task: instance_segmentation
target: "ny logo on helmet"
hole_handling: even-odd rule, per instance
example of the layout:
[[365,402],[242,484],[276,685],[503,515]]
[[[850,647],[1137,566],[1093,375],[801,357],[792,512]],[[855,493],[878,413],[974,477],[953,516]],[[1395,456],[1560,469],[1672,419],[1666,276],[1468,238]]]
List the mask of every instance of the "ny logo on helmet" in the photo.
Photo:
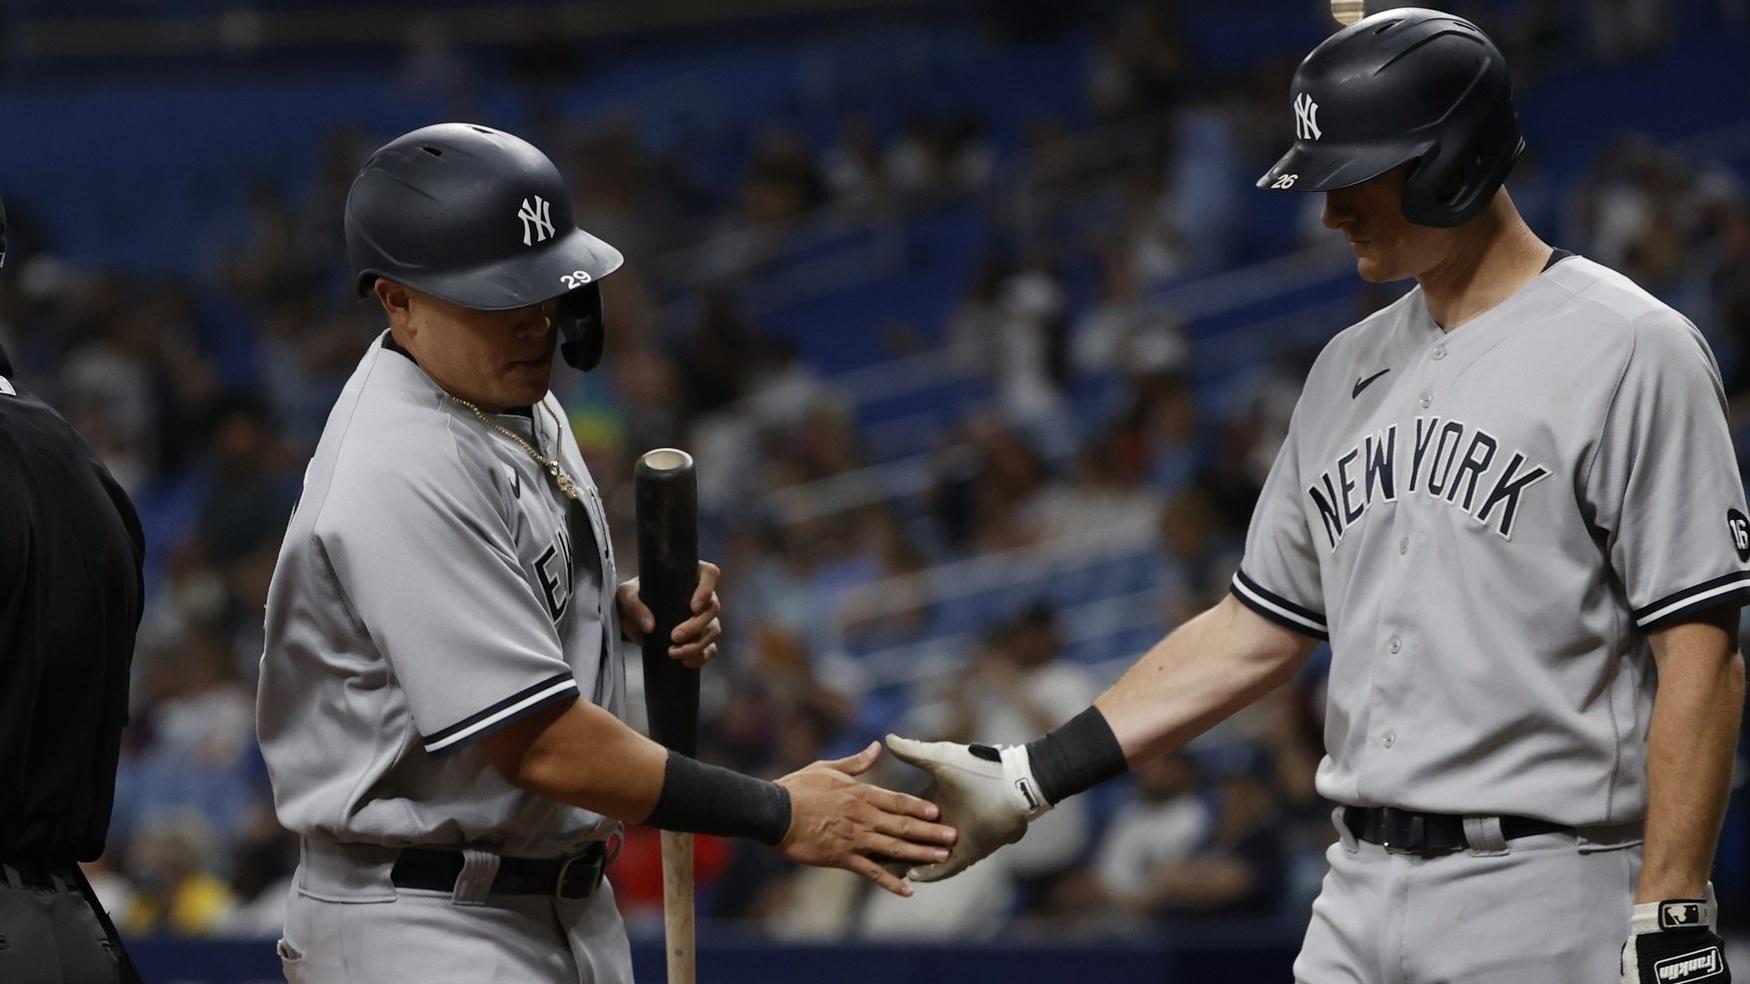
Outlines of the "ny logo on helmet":
[[518,215],[523,227],[523,242],[526,246],[541,242],[555,235],[556,231],[550,216],[550,203],[537,195],[533,197],[533,206],[528,198],[523,199]]
[[1297,138],[1304,140],[1317,140],[1322,136],[1316,118],[1319,107],[1308,94],[1303,92],[1297,96],[1293,105],[1295,109]]

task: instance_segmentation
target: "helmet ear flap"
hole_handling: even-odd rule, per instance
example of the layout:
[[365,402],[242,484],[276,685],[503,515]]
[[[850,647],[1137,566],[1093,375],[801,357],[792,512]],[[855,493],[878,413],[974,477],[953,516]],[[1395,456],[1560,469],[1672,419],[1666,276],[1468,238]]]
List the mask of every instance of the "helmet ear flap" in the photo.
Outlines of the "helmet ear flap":
[[1474,148],[1458,148],[1456,152],[1438,145],[1433,151],[1421,159],[1405,181],[1403,207],[1406,218],[1414,224],[1442,228],[1449,228],[1462,224],[1475,214],[1469,206],[1480,189],[1479,174],[1480,157]]
[[601,361],[605,345],[605,327],[599,283],[590,283],[570,291],[559,298],[555,318],[560,334],[560,350],[565,361],[574,368],[584,372],[594,369]]
[[1438,145],[1420,161],[1405,182],[1403,207],[1406,218],[1414,224],[1440,228],[1449,228],[1464,224],[1484,210],[1522,153],[1525,145],[1509,107],[1504,114],[1485,121],[1473,139],[1453,149]]

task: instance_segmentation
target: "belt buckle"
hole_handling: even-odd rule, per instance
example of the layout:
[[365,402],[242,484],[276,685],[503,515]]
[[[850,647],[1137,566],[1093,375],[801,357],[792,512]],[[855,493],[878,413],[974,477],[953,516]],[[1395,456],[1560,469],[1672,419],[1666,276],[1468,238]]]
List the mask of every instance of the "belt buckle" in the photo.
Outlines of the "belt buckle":
[[1425,842],[1425,822],[1422,816],[1384,806],[1381,810],[1381,845],[1388,853],[1403,854],[1415,854],[1421,850]]
[[[581,851],[565,859],[562,863],[553,888],[554,898],[587,898],[599,890],[607,869],[614,859],[603,842],[593,842]],[[565,895],[574,863],[592,867],[587,890],[575,896]],[[617,855],[617,848],[613,853]]]
[[[587,849],[565,859],[562,863],[552,892],[557,899],[586,898],[593,894],[598,887],[605,871],[605,867],[599,863],[602,856],[599,852]],[[570,882],[573,866],[580,863],[594,868],[589,874],[589,883],[586,890],[576,895],[567,895],[567,888]]]

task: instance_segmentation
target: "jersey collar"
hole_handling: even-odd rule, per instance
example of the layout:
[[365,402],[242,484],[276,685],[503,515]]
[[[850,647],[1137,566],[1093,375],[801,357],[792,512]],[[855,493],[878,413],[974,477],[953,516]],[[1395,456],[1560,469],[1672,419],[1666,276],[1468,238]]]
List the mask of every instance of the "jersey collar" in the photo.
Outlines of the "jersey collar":
[[[418,367],[417,359],[407,350],[393,339],[392,332],[385,331],[382,336],[381,347],[387,350],[398,354]],[[520,417],[532,421],[533,417],[533,410],[532,406],[507,407],[501,415]],[[7,369],[4,359],[4,351],[0,349],[0,375],[7,374]]]

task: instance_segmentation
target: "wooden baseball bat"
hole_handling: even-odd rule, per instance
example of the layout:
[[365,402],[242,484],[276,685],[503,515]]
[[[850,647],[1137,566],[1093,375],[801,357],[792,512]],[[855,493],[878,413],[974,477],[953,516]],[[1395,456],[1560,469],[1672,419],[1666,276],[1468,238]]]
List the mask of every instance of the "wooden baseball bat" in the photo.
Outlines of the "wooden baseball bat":
[[[693,458],[684,451],[665,448],[645,453],[635,467],[635,500],[638,543],[640,598],[655,616],[655,628],[644,640],[642,651],[646,708],[651,738],[674,752],[691,756],[697,755],[699,674],[668,656],[673,629],[691,616],[690,601],[698,583],[697,491]],[[667,984],[696,984],[696,962],[694,922],[694,843],[692,834],[664,831],[661,835]]]

